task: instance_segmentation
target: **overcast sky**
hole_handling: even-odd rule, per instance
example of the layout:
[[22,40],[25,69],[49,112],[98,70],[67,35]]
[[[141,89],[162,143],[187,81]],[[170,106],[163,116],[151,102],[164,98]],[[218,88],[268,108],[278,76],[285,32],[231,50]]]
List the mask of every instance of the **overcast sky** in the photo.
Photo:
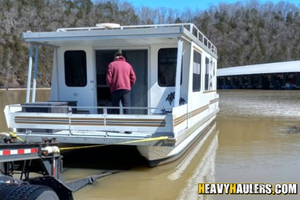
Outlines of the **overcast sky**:
[[[127,1],[132,3],[135,7],[145,6],[154,8],[159,7],[174,8],[172,9],[184,10],[185,8],[198,9],[203,10],[207,9],[210,5],[218,5],[220,1],[221,2],[225,2],[230,3],[239,2],[236,0],[225,0],[227,1],[221,0],[172,0],[127,0]],[[281,1],[288,2],[294,4],[298,7],[300,5],[300,1],[298,0],[258,0],[263,3],[268,2],[270,2],[277,3]],[[246,2],[244,1],[238,1],[241,2]]]

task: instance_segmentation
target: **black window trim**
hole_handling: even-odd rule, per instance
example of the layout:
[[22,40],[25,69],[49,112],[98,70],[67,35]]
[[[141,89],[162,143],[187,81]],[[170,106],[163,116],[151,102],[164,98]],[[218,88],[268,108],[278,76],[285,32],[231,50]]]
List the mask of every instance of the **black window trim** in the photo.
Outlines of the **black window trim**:
[[[202,64],[202,52],[197,49],[198,48],[193,48],[193,59],[192,61],[194,66],[194,58],[195,60],[194,54],[197,53],[200,55],[200,72],[199,76],[200,74],[199,79],[200,77],[199,82],[199,89],[196,88],[197,90],[194,89],[194,76],[191,77],[193,78],[192,81],[192,91],[196,93],[196,92],[200,92],[203,90],[201,89],[202,83],[201,85],[202,77],[201,79],[202,73],[202,66],[201,68]],[[192,73],[193,75],[195,74],[194,73]],[[192,71],[193,72],[193,68]]]
[[[79,50],[65,50],[64,53],[64,77],[65,81],[64,81],[66,86],[69,87],[80,87],[80,88],[88,86],[87,85],[87,73],[88,75],[87,70],[87,55],[86,51],[81,49],[82,50],[77,49]],[[66,67],[66,61],[65,56],[67,52],[84,52],[85,58],[85,81],[83,85],[71,85],[67,83],[67,77],[66,79],[67,74]]]
[[[157,83],[159,86],[160,87],[166,88],[169,87],[176,87],[176,76],[177,62],[177,52],[176,54],[176,59],[175,76],[174,85],[170,85],[164,86],[166,85],[161,85],[159,79],[159,54],[160,50],[167,49],[176,49],[176,53],[177,51],[178,53],[178,48],[176,47],[165,47],[158,49],[157,54]],[[181,75],[180,86],[182,85],[183,81],[183,56],[182,54],[181,70]]]
[[204,90],[207,91],[209,90],[210,77],[209,76],[210,68],[209,70],[210,66],[210,60],[209,58],[205,56],[205,66],[204,81]]

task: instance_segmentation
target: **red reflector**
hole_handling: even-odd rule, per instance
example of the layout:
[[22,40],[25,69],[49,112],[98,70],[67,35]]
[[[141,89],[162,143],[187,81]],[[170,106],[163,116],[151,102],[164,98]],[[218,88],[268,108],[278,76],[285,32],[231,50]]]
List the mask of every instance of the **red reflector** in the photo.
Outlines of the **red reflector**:
[[36,148],[32,148],[31,151],[31,153],[37,153],[38,151],[38,149]]
[[18,152],[18,154],[24,154],[25,152],[25,150],[23,149],[19,149]]
[[3,155],[10,155],[10,153],[11,155],[10,150],[3,150]]

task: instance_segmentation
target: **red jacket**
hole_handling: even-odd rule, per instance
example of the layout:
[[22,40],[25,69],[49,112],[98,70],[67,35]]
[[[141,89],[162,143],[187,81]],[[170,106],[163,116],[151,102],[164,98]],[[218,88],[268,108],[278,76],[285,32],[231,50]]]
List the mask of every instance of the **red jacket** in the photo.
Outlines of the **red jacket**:
[[111,92],[122,89],[131,90],[131,86],[136,82],[136,76],[131,65],[130,64],[126,62],[126,60],[123,56],[119,56],[116,60],[110,63],[108,67],[106,79],[107,84],[110,88]]

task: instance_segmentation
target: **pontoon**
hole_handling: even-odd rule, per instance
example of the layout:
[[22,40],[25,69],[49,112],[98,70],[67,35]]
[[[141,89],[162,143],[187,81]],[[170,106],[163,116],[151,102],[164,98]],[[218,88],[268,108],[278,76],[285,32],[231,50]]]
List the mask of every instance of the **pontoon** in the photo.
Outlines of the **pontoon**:
[[[27,141],[34,142],[54,141],[63,144],[74,144],[135,145],[140,153],[149,161],[150,165],[155,165],[177,158],[198,137],[203,134],[205,129],[211,124],[219,110],[218,105],[219,96],[216,91],[217,48],[191,23],[177,24],[122,26],[117,24],[105,23],[107,24],[98,24],[94,27],[72,28],[61,28],[54,32],[29,32],[23,33],[24,40],[30,44],[30,49],[26,100],[23,104],[7,105],[4,112],[6,117],[7,125],[20,137]],[[122,114],[122,106],[118,107],[120,114],[112,114],[111,110],[117,107],[111,107],[111,96],[109,88],[106,83],[106,76],[108,64],[114,60],[114,54],[118,51],[122,52],[127,61],[132,65],[137,77],[136,84],[132,87],[131,96],[131,115]],[[53,65],[50,98],[48,102],[35,102],[38,61],[38,50],[41,45],[53,47]]]

